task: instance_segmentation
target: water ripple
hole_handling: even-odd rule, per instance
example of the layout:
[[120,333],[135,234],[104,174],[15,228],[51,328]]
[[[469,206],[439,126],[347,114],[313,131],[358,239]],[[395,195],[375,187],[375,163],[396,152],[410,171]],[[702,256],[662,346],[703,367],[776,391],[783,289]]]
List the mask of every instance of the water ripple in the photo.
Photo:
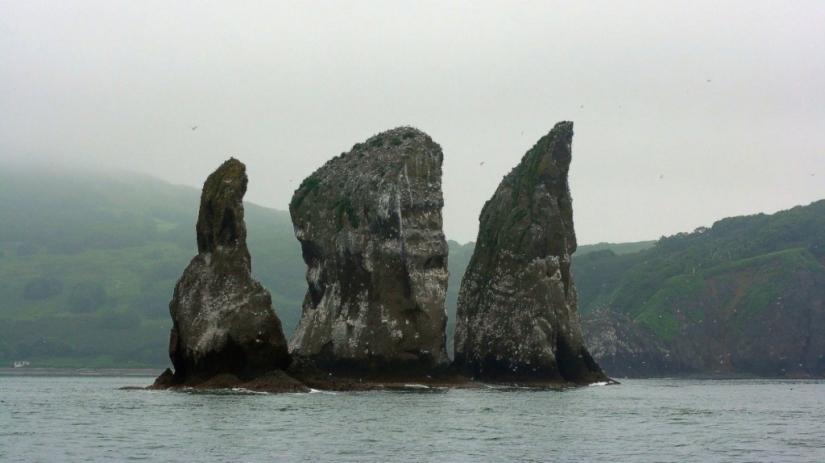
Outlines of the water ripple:
[[617,386],[557,390],[501,389],[456,390],[408,387],[397,391],[267,395],[242,390],[166,392],[150,391],[121,391],[117,388],[141,382],[139,378],[71,377],[0,377],[0,461],[151,460],[184,461],[300,461],[597,461],[821,461],[825,445],[825,381],[754,381],[628,380]]

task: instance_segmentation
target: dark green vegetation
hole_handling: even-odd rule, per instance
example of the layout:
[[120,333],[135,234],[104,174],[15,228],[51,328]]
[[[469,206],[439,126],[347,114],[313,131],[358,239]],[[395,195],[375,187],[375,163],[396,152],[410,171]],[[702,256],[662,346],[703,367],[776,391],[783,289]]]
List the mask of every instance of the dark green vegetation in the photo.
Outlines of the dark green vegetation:
[[[0,169],[0,365],[9,366],[15,360],[27,360],[38,366],[110,367],[115,366],[164,366],[169,364],[167,351],[171,322],[168,307],[174,284],[197,251],[195,230],[200,193],[196,188],[177,186],[146,176],[131,174],[29,171]],[[253,275],[272,292],[273,306],[284,324],[288,337],[297,323],[305,288],[304,267],[288,214],[248,203],[245,208]]]
[[650,376],[693,373],[752,374],[763,376],[800,377],[825,375],[825,255],[825,200],[769,215],[762,214],[724,219],[710,227],[662,238],[650,250],[620,256],[609,250],[597,251],[573,260],[584,329],[597,358],[608,373],[620,376]]
[[[701,227],[692,232],[663,237],[649,250],[623,255],[607,249],[576,256],[573,261],[579,296],[579,309],[584,314],[603,307],[626,314],[650,327],[666,340],[672,340],[676,334],[675,314],[671,308],[679,301],[686,301],[697,296],[711,284],[735,283],[738,291],[729,295],[734,299],[719,302],[740,305],[749,313],[764,309],[790,281],[799,270],[821,273],[825,262],[825,201],[819,201],[807,206],[801,206],[771,215],[762,214],[722,219],[709,228]],[[702,317],[697,309],[687,315],[698,320]]]

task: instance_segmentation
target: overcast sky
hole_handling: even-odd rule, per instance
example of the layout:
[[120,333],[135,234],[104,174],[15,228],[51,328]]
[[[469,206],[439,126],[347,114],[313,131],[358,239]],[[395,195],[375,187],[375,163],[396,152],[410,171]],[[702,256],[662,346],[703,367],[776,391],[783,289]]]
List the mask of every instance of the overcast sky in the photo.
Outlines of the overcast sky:
[[426,131],[444,149],[444,219],[447,238],[463,242],[476,239],[479,210],[523,154],[559,120],[574,120],[573,161],[569,175],[579,244],[648,240],[710,224],[723,217],[779,210],[825,198],[825,1],[812,1],[466,2],[82,1],[0,0],[0,162],[29,160],[132,169],[200,188],[207,175],[231,155],[247,163],[250,182],[246,200],[285,211],[298,183],[329,159],[376,133],[405,124]]

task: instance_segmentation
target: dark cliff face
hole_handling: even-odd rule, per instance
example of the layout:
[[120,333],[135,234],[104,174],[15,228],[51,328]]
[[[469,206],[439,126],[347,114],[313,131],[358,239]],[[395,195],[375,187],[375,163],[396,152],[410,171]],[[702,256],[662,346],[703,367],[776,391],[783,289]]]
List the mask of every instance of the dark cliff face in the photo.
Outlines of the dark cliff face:
[[678,374],[683,367],[660,338],[650,328],[633,320],[626,315],[609,310],[598,310],[582,316],[582,330],[588,350],[606,374],[614,378],[640,378]]
[[[695,290],[666,302],[674,332],[673,336],[663,337],[644,323],[609,309],[595,311],[584,316],[583,326],[588,345],[593,355],[609,374],[621,377],[649,377],[679,375],[751,375],[763,377],[825,377],[825,338],[821,334],[825,328],[825,275],[818,269],[792,268],[785,281],[772,280],[761,265],[753,265],[705,278]],[[756,305],[748,295],[766,287],[773,294],[770,299]],[[776,257],[766,265],[779,269],[792,252]]]
[[323,369],[364,373],[428,371],[447,366],[444,302],[448,278],[447,263],[448,248],[442,229],[441,148],[422,132],[408,127],[402,127],[374,136],[324,165],[304,181],[294,194],[290,208],[296,236],[301,243],[309,287],[304,301],[302,317],[290,342],[290,351],[295,355],[306,357]]
[[574,259],[574,269],[580,289],[579,300],[587,346],[606,373],[620,377],[638,377],[684,375],[704,375],[779,377],[822,377],[825,373],[825,267],[825,200],[767,215],[762,214],[725,218],[712,225],[662,238],[651,249],[633,254],[596,253]]
[[570,274],[570,255],[577,249],[572,217],[572,204],[567,179],[571,156],[573,126],[572,122],[560,122],[526,154],[521,162],[503,181],[481,212],[479,233],[474,253],[463,279],[458,302],[455,338],[456,364],[469,373],[481,378],[509,380],[564,381],[583,383],[606,379],[583,345],[576,303],[576,289]]
[[246,231],[242,201],[248,182],[244,164],[231,158],[207,178],[203,189],[197,227],[198,255],[193,259],[176,284],[170,310],[173,321],[169,351],[175,370],[175,381],[180,382],[204,380],[219,374],[230,373],[246,380],[272,370],[286,368],[291,361],[279,319],[273,310],[270,293],[259,283],[251,278],[251,259],[246,243]]

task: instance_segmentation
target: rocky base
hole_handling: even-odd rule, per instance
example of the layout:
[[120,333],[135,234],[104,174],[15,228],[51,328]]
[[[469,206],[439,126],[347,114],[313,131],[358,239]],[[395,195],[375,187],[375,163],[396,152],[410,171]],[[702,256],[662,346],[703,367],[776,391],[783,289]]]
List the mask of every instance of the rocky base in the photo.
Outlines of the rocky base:
[[155,381],[152,385],[143,389],[152,390],[179,390],[190,389],[207,390],[230,389],[242,389],[257,392],[282,393],[309,392],[310,390],[307,386],[295,380],[280,370],[273,370],[248,381],[244,381],[232,374],[226,373],[217,375],[207,379],[194,378],[183,382],[177,381],[172,370],[167,368]]
[[[207,390],[240,389],[257,392],[274,393],[294,393],[309,392],[313,390],[343,392],[394,390],[422,390],[501,388],[513,387],[518,388],[557,389],[584,386],[592,382],[544,381],[540,380],[528,381],[479,381],[467,376],[452,368],[436,375],[374,375],[362,376],[337,374],[320,370],[312,363],[304,359],[296,358],[287,372],[275,370],[248,381],[244,381],[232,374],[221,374],[208,379],[190,380],[182,383],[177,381],[171,369],[164,371],[150,387],[123,387],[122,390]],[[612,380],[607,380],[607,384],[620,384]]]

